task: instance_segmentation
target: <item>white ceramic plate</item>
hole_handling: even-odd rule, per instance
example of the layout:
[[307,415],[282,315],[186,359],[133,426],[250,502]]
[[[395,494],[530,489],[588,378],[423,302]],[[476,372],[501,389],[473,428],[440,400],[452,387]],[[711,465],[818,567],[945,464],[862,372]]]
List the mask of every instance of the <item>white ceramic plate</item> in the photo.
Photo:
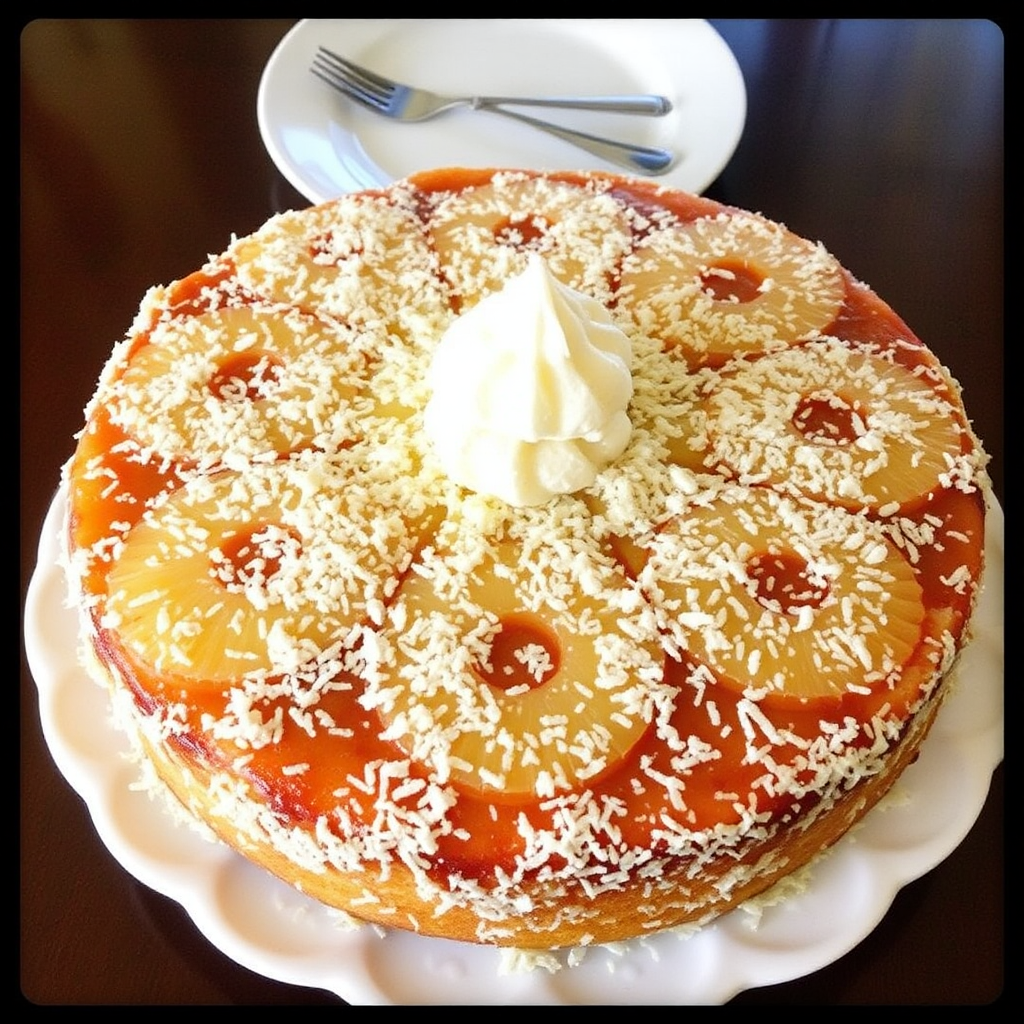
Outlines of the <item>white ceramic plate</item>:
[[729,47],[707,22],[699,19],[617,20],[591,19],[302,20],[282,39],[265,68],[258,93],[257,112],[261,135],[272,158],[286,179],[311,202],[321,202],[346,192],[375,187],[417,171],[439,167],[523,167],[540,170],[619,169],[563,141],[489,112],[460,108],[423,123],[396,123],[366,110],[342,97],[309,71],[320,44],[392,78],[449,95],[521,95],[652,93],[669,96],[674,110],[664,117],[517,108],[524,112],[595,134],[676,150],[681,155],[672,169],[653,180],[693,192],[702,192],[726,165],[740,140],[746,115],[746,93],[742,73]]
[[829,965],[866,937],[883,917],[899,889],[940,863],[966,836],[985,802],[993,770],[1003,757],[1003,514],[994,502],[987,530],[988,577],[977,613],[974,638],[959,661],[957,687],[943,707],[917,761],[902,776],[893,794],[811,871],[810,884],[802,892],[765,909],[760,920],[740,908],[686,940],[667,933],[618,950],[592,949],[578,967],[501,974],[502,956],[497,950],[370,928],[343,929],[336,914],[174,820],[144,792],[132,788],[138,769],[124,757],[129,744],[111,725],[106,691],[88,679],[77,662],[76,616],[66,605],[64,577],[57,563],[65,495],[58,492],[45,523],[24,613],[26,650],[38,688],[43,731],[57,766],[87,804],[101,839],[121,864],[143,883],[182,904],[202,933],[221,951],[252,971],[284,982],[329,990],[352,1004],[672,1004],[724,1002],[742,990],[791,980]]

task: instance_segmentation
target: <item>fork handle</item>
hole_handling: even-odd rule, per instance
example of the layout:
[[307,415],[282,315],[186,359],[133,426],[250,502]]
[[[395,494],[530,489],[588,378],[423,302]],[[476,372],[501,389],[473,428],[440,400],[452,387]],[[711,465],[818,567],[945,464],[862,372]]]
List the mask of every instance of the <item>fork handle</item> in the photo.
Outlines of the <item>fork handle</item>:
[[634,95],[581,97],[542,97],[534,98],[512,97],[474,97],[470,104],[477,109],[494,107],[500,105],[529,106],[613,112],[657,116],[662,116],[672,111],[672,103],[666,96],[642,94]]
[[602,137],[567,128],[504,108],[487,106],[478,108],[516,120],[563,139],[614,164],[642,174],[653,175],[667,170],[676,160],[675,154],[668,150],[648,147]]

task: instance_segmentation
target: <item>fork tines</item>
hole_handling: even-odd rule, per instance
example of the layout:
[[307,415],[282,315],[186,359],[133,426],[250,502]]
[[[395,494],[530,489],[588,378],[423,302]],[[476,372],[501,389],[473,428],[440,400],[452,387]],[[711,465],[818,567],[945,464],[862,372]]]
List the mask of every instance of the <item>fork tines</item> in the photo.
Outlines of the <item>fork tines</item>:
[[392,94],[394,87],[392,82],[352,62],[332,51],[321,46],[315,56],[311,70],[329,84],[354,94],[368,103],[379,104],[385,101]]

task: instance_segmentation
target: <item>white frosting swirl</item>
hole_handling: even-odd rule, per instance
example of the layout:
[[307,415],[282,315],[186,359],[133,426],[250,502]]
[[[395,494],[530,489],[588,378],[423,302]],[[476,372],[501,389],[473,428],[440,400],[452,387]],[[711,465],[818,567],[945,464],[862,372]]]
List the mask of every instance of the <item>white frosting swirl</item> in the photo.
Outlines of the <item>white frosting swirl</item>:
[[448,475],[459,484],[519,506],[537,505],[556,495],[573,492],[591,484],[601,468],[624,451],[632,430],[626,411],[632,393],[631,344],[600,302],[565,286],[552,276],[541,256],[531,255],[526,271],[453,322],[440,341],[429,372],[432,395],[425,412],[425,428]]

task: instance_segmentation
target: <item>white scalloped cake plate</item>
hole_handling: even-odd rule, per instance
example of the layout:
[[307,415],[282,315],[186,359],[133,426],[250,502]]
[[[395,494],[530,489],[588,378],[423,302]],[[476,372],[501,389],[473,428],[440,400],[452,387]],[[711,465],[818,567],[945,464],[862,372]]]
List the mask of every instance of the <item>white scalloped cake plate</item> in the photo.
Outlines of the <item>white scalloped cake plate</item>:
[[746,117],[746,89],[738,63],[722,37],[703,19],[466,19],[374,20],[302,20],[283,38],[266,65],[258,90],[257,118],[264,145],[283,176],[314,204],[351,191],[383,185],[416,171],[439,167],[526,167],[542,170],[621,170],[559,139],[491,113],[460,107],[424,123],[399,123],[372,113],[345,99],[309,71],[320,44],[380,73],[448,95],[590,95],[620,93],[654,93],[669,96],[674,110],[662,117],[554,110],[532,113],[565,126],[636,143],[675,149],[681,156],[669,171],[651,180],[692,192],[702,192],[727,164],[740,140]]
[[78,665],[77,614],[67,606],[65,580],[57,557],[66,496],[60,490],[53,501],[41,535],[38,562],[26,599],[25,636],[28,659],[38,688],[43,732],[57,767],[87,804],[100,838],[123,867],[144,884],[180,903],[214,946],[249,970],[287,983],[325,989],[354,1004],[665,1004],[722,1003],[744,990],[799,978],[832,963],[866,937],[883,917],[899,889],[945,860],[967,834],[984,805],[994,769],[1003,758],[1003,513],[993,501],[986,535],[987,575],[971,641],[958,662],[956,683],[915,763],[902,775],[892,794],[812,868],[804,889],[755,915],[739,909],[687,938],[667,933],[613,949],[591,948],[580,964],[558,970],[505,971],[499,950],[368,927],[347,928],[337,915],[180,822],[136,785],[140,769],[128,758],[128,740],[113,728],[107,693]]

